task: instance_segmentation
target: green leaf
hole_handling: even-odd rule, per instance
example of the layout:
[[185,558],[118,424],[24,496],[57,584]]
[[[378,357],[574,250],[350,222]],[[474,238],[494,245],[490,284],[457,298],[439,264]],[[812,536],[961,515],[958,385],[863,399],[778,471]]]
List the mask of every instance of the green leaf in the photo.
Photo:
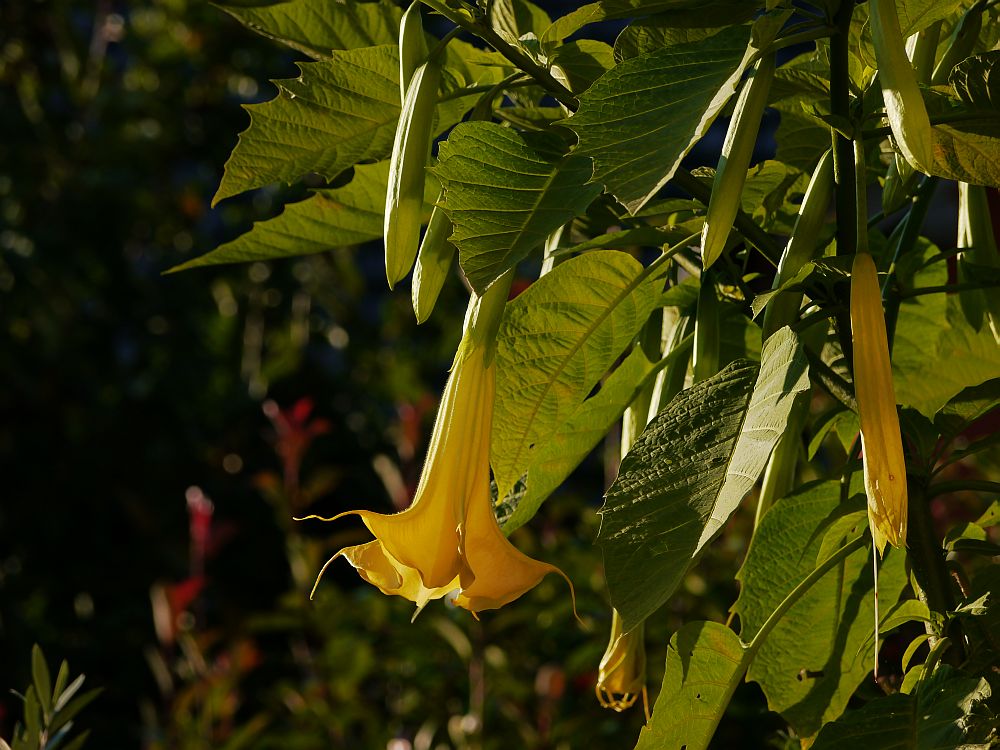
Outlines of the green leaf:
[[706,131],[720,110],[733,93],[748,59],[749,26],[737,26],[725,30],[705,40],[670,47],[623,62],[601,77],[580,98],[580,109],[564,123],[579,136],[578,152],[594,159],[594,180],[601,183],[634,215],[673,175],[681,160]]
[[382,2],[368,3],[343,3],[330,0],[289,0],[268,5],[252,6],[218,3],[219,7],[234,17],[251,30],[280,42],[317,59],[329,59],[333,50],[343,50],[397,43],[401,12],[394,4]]
[[373,47],[333,52],[330,61],[299,64],[300,78],[276,81],[279,91],[278,97],[266,103],[245,106],[251,117],[251,124],[241,135],[225,167],[225,172],[212,205],[223,199],[257,187],[280,181],[291,184],[306,174],[314,172],[330,180],[355,163],[386,158],[390,153],[401,108],[398,81],[398,47],[384,45]]
[[614,50],[615,58],[618,62],[651,53],[663,48],[680,44],[700,41],[716,33],[718,29],[701,27],[694,28],[678,27],[670,18],[654,17],[634,21],[621,32],[615,41]]
[[[500,507],[497,514],[506,533],[510,533],[531,519],[544,501],[571,473],[607,433],[611,426],[621,418],[625,408],[636,396],[645,376],[650,372],[652,365],[637,347],[603,382],[599,391],[578,404],[565,418],[560,426],[530,453],[531,461],[526,470],[526,488],[513,507]],[[497,378],[504,377],[501,370]]]
[[797,103],[780,102],[775,107],[781,117],[775,135],[776,147],[775,158],[780,161],[805,172],[811,173],[824,151],[830,147],[830,130],[819,124],[816,119],[803,113]]
[[686,572],[720,530],[760,476],[798,395],[809,389],[808,366],[799,339],[786,327],[765,342],[761,367],[739,359],[714,376],[681,392],[647,427],[622,462],[619,474],[606,496],[598,542],[602,547],[612,603],[622,616],[625,630],[631,630],[669,599]]
[[1000,49],[967,58],[954,67],[950,75],[949,79],[959,98],[973,108],[1000,112]]
[[661,689],[654,706],[651,721],[642,729],[635,750],[703,750],[707,747],[724,712],[745,670],[743,643],[729,628],[715,622],[694,622],[685,625],[671,637],[667,653],[665,673]]
[[[911,406],[930,418],[950,400],[966,388],[1000,377],[1000,349],[987,325],[977,332],[967,321],[960,307],[958,295],[931,294],[904,299],[901,304],[893,348],[893,375],[897,401],[904,406]],[[941,263],[934,263],[918,271],[912,283],[918,287],[943,285],[947,283],[947,267]],[[937,253],[936,247],[928,245],[922,256],[926,259]]]
[[590,87],[596,79],[603,75],[615,65],[614,53],[609,45],[595,40],[583,39],[566,43],[556,48],[552,56],[552,63],[558,68],[562,78],[573,93],[579,93]]
[[934,155],[933,174],[951,180],[966,182],[970,184],[991,187],[1000,187],[1000,164],[995,157],[1000,150],[1000,129],[994,124],[982,125],[968,123],[960,125],[934,125]]
[[508,305],[497,337],[497,377],[492,439],[492,463],[500,498],[508,494],[511,488],[536,462],[536,458],[561,430],[570,429],[584,401],[635,337],[657,303],[663,283],[662,274],[646,272],[638,261],[626,254],[613,251],[594,251],[568,260],[554,267]]
[[[304,201],[286,205],[283,212],[275,218],[255,223],[250,231],[204,255],[171,268],[171,272],[212,265],[278,259],[312,254],[380,239],[383,231],[383,215],[389,163],[384,161],[374,164],[358,165],[350,182],[343,187],[316,191]],[[436,197],[437,186],[429,179],[425,192],[426,212],[427,216]]]
[[841,750],[846,747],[892,748],[902,750],[938,750],[958,748],[962,750],[986,750],[992,744],[987,740],[993,718],[984,704],[992,693],[985,678],[966,677],[944,664],[920,684],[916,695],[897,693],[873,700],[861,709],[849,712],[837,721],[827,725],[820,732],[810,750]]
[[90,734],[90,730],[85,730],[63,747],[61,745],[59,750],[80,750],[84,745]]
[[1000,380],[990,380],[979,385],[970,387],[963,390],[940,409],[934,417],[934,424],[945,438],[951,440],[974,423],[1000,407]]
[[66,704],[63,708],[53,719],[49,727],[50,733],[54,733],[64,726],[76,716],[79,712],[93,701],[103,692],[103,688],[95,688],[77,696]]
[[763,3],[741,0],[602,0],[582,6],[557,20],[543,33],[543,40],[558,40],[568,37],[587,24],[608,20],[654,15],[660,15],[665,23],[678,27],[688,27],[708,24],[716,28],[741,23],[752,18]]
[[[769,709],[779,712],[803,738],[813,735],[826,722],[842,714],[852,694],[871,670],[874,608],[870,548],[865,547],[846,558],[833,574],[824,576],[792,606],[763,643],[748,672],[748,679],[759,683],[767,698]],[[863,506],[863,497],[846,507],[840,504],[840,482],[832,481],[810,484],[778,501],[763,518],[739,575],[741,591],[733,610],[740,617],[742,639],[751,640],[777,606],[845,537],[858,536],[866,527],[866,514],[849,512]],[[905,556],[893,550],[885,559],[880,572],[879,587],[882,607],[890,608],[906,585]]]
[[32,674],[35,691],[44,716],[48,717],[52,707],[52,685],[50,672],[41,648],[36,643],[32,649]]
[[28,747],[37,747],[40,743],[39,739],[43,726],[41,713],[41,709],[36,690],[32,684],[25,692],[24,701],[24,714],[23,718],[27,740]]
[[523,134],[493,123],[469,122],[457,126],[439,149],[439,162],[431,171],[443,182],[445,197],[442,206],[455,227],[449,240],[459,249],[460,263],[474,289],[480,294],[496,279],[542,245],[549,234],[585,210],[600,192],[600,185],[586,186],[591,170],[589,159],[574,155],[564,156],[561,140],[551,134],[535,133]]
[[905,38],[926,28],[938,21],[947,19],[965,4],[965,0],[896,0],[896,4],[899,21],[903,37]]

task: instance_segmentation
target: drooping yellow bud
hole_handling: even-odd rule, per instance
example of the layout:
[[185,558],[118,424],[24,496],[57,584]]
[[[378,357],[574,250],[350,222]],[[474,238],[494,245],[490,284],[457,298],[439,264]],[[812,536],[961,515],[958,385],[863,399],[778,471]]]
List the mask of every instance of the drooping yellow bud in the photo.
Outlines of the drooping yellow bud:
[[595,690],[600,706],[620,712],[632,706],[641,694],[648,718],[649,712],[646,685],[646,658],[644,640],[644,623],[629,633],[622,633],[621,619],[617,610],[612,609],[612,627],[609,643],[599,667],[599,674]]
[[856,254],[853,264],[850,306],[854,362],[854,380],[861,430],[865,487],[868,500],[868,515],[874,541],[881,556],[887,542],[898,548],[905,546],[907,527],[907,488],[904,456],[893,385],[886,330],[876,267],[869,253]]

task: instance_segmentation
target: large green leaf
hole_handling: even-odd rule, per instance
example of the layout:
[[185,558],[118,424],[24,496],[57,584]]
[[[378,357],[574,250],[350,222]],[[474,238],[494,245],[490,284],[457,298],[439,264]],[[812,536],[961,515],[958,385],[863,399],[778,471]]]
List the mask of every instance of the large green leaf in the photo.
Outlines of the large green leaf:
[[332,50],[343,50],[397,43],[401,11],[397,6],[386,2],[364,3],[344,3],[331,0],[289,0],[272,4],[255,6],[220,4],[221,8],[252,30],[319,59],[330,58]]
[[[893,378],[898,403],[911,406],[930,418],[947,402],[966,388],[1000,377],[1000,349],[987,325],[977,332],[968,322],[962,312],[957,295],[929,294],[904,299],[900,308],[893,349]],[[918,287],[937,286],[947,284],[947,269],[944,263],[934,263],[914,274],[912,283]],[[933,246],[928,246],[912,262],[928,258],[937,251]]]
[[658,301],[663,284],[662,275],[645,271],[640,263],[627,254],[613,251],[595,251],[567,260],[542,277],[508,305],[497,338],[497,384],[492,439],[492,463],[500,497],[504,497],[527,471],[530,491],[531,469],[539,455],[545,463],[545,447],[563,431],[573,432],[585,400],[637,334]]
[[625,61],[598,79],[580,98],[580,109],[565,122],[579,137],[578,152],[594,159],[594,181],[600,183],[634,214],[672,177],[681,160],[704,133],[734,91],[748,59],[749,26],[734,26],[704,40],[669,47]]
[[996,157],[1000,150],[1000,127],[995,112],[992,116],[993,122],[986,124],[938,125],[933,127],[934,139],[934,155],[933,174],[951,180],[989,187],[1000,187],[1000,164]]
[[[344,187],[317,191],[307,200],[287,205],[282,213],[273,219],[255,223],[250,231],[206,254],[170,269],[176,271],[204,266],[284,258],[316,253],[378,239],[382,237],[384,202],[389,164],[385,161],[374,164],[356,166],[352,180]],[[428,215],[436,195],[437,185],[429,184],[425,193]]]
[[382,46],[334,52],[329,61],[300,64],[301,77],[276,82],[279,89],[278,97],[266,103],[246,106],[252,122],[242,134],[226,165],[224,175],[213,203],[247,190],[280,181],[291,183],[309,173],[317,173],[331,180],[356,162],[384,159],[390,153],[401,108],[398,81],[398,50],[397,46]]
[[[801,736],[813,736],[824,723],[841,715],[854,691],[871,671],[874,597],[871,572],[871,550],[867,546],[851,554],[830,574],[823,577],[792,606],[764,641],[749,669],[748,678],[760,683],[771,709],[782,714]],[[811,484],[781,499],[763,518],[739,575],[741,593],[732,610],[740,617],[742,639],[751,640],[781,601],[837,547],[843,537],[863,533],[867,523],[862,497],[843,507],[840,502],[840,482],[833,481]],[[889,611],[906,584],[904,555],[894,550],[889,553],[880,571],[879,590],[883,611]]]
[[637,347],[605,380],[597,393],[578,404],[565,418],[562,424],[531,453],[531,462],[526,471],[526,488],[512,508],[501,507],[498,514],[505,532],[510,533],[531,519],[546,498],[561,484],[607,433],[611,426],[621,418],[626,406],[634,399],[652,365]]
[[602,546],[612,603],[622,616],[625,629],[630,631],[669,599],[686,571],[720,530],[759,477],[785,424],[795,399],[809,388],[807,359],[798,339],[787,327],[774,334],[765,344],[760,367],[744,360],[733,362],[718,374],[680,393],[647,427],[623,461],[618,476],[606,496],[598,542]]
[[561,140],[549,134],[535,133],[524,134],[493,123],[470,122],[459,125],[439,148],[439,161],[432,171],[443,183],[446,195],[442,206],[454,225],[451,241],[459,250],[460,263],[474,289],[480,294],[496,279],[534,250],[541,248],[549,235],[584,210],[600,192],[600,186],[586,184],[592,171],[589,159],[574,155],[564,156]]
[[973,108],[996,112],[1000,112],[1000,50],[995,50],[972,56],[956,65],[950,74],[949,79],[960,99]]
[[984,703],[991,697],[991,689],[985,678],[964,676],[945,665],[938,668],[933,675],[920,684],[916,694],[895,693],[872,701],[859,710],[848,712],[840,720],[824,726],[810,750],[841,750],[846,747],[891,748],[897,750],[985,750],[993,745],[989,738],[996,719]]
[[743,643],[732,630],[715,622],[694,622],[685,625],[671,637],[667,653],[665,673],[661,689],[654,706],[651,721],[642,729],[635,750],[705,750],[745,670]]

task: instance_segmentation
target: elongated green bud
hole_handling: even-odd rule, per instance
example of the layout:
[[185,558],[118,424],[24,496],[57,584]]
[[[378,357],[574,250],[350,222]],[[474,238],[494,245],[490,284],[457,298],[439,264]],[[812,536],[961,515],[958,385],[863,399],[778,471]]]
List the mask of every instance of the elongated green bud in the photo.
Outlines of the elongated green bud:
[[720,368],[720,327],[722,302],[719,300],[714,281],[714,273],[710,271],[703,271],[697,304],[696,313],[692,364],[693,372],[693,382],[697,383],[716,374]]
[[[814,171],[799,210],[792,234],[783,252],[772,288],[777,289],[796,275],[805,263],[815,258],[822,249],[819,241],[833,192],[834,180],[833,157],[832,150],[827,150],[822,156]],[[803,295],[795,292],[781,292],[768,302],[763,323],[763,335],[765,339],[785,325],[791,325],[797,318]]]
[[[437,299],[449,273],[456,249],[448,239],[452,232],[452,224],[444,211],[437,204],[433,210],[421,243],[415,265],[411,285],[413,306],[418,324],[426,321],[434,309]],[[436,203],[440,204],[443,198],[443,190]]]
[[982,29],[985,3],[980,2],[967,10],[956,25],[948,41],[948,45],[934,69],[931,81],[933,85],[941,85],[948,82],[950,74],[954,67],[972,54]]
[[[976,281],[976,274],[968,264],[1000,269],[1000,259],[985,188],[958,182],[959,203],[957,247],[964,250],[958,256],[958,273],[960,282]],[[996,340],[1000,343],[1000,295],[993,289],[980,290],[968,290],[961,292],[960,299],[963,311],[976,328],[980,328],[983,322],[987,322]]]
[[390,289],[408,274],[415,261],[420,235],[425,177],[432,139],[434,116],[442,68],[436,60],[429,60],[417,68],[408,87],[397,129],[391,158],[384,221],[384,232],[386,271]]
[[735,106],[734,113],[729,125],[714,180],[705,223],[702,234],[702,256],[704,268],[709,268],[723,252],[740,205],[740,199],[775,70],[774,54],[767,54],[759,60],[750,77],[745,83]]
[[887,118],[897,147],[909,163],[922,172],[929,173],[933,160],[933,133],[928,115],[910,59],[907,55],[894,0],[870,0],[870,24]]
[[405,94],[413,75],[419,66],[427,59],[428,51],[422,20],[420,8],[422,4],[419,0],[414,0],[401,18],[399,38],[400,86],[400,102],[405,101]]
[[870,526],[877,549],[881,555],[887,542],[896,547],[905,547],[907,524],[907,489],[905,464],[892,377],[885,321],[876,267],[870,255],[864,252],[856,254],[852,268],[850,305],[854,363],[854,383],[861,430],[864,474]]

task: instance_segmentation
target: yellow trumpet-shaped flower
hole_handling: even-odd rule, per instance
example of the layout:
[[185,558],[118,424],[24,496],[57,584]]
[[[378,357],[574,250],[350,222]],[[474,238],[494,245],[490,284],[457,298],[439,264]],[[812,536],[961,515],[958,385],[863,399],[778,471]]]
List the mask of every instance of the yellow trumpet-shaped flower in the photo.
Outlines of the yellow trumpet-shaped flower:
[[361,577],[387,594],[404,596],[422,608],[427,602],[459,589],[456,604],[473,612],[501,607],[537,585],[546,574],[554,572],[567,577],[555,567],[535,560],[519,552],[502,533],[493,512],[490,491],[489,453],[495,385],[495,365],[487,360],[488,347],[467,336],[460,348],[441,401],[421,478],[412,505],[400,513],[389,515],[355,509],[326,520],[335,520],[346,515],[358,515],[376,538],[373,542],[343,549],[327,562],[319,576],[336,557],[345,557],[358,571]]
[[641,694],[647,717],[649,716],[646,686],[646,658],[644,640],[644,624],[629,633],[623,633],[619,612],[613,609],[611,634],[608,646],[600,663],[596,691],[600,706],[620,712],[632,706]]
[[850,308],[854,362],[854,383],[859,415],[863,455],[863,466],[870,526],[875,543],[881,556],[887,542],[896,547],[905,547],[907,524],[907,490],[905,464],[891,371],[886,329],[876,268],[870,255],[860,251],[855,257],[852,268]]

